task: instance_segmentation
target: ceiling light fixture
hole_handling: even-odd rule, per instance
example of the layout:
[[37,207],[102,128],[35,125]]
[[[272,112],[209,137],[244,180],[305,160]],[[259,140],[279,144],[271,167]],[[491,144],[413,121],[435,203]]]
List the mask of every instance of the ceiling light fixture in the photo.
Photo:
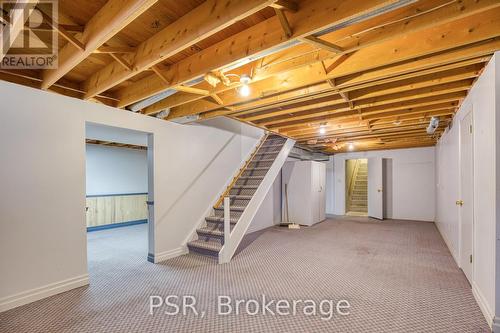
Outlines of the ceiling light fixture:
[[326,133],[326,124],[324,123],[322,124],[320,124],[319,131],[320,134],[323,135]]
[[354,143],[352,142],[351,141],[348,145],[348,149],[350,150],[354,150]]
[[251,80],[250,76],[246,74],[242,74],[240,77],[240,82],[242,85],[239,89],[239,94],[244,97],[248,97],[249,96],[251,91],[249,85],[249,84],[251,81]]
[[239,89],[239,94],[244,97],[248,97],[250,94],[250,87],[247,85],[242,85]]

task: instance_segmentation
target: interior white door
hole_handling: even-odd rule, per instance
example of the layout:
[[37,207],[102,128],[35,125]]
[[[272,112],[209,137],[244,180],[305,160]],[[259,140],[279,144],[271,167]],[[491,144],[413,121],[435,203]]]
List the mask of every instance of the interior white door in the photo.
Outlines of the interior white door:
[[320,221],[320,215],[319,211],[320,199],[320,174],[318,166],[318,162],[313,161],[311,164],[311,172],[312,182],[311,186],[312,208],[311,206],[313,217],[313,222],[311,223],[316,223]]
[[381,157],[368,158],[368,216],[373,217],[379,219],[383,219],[383,162]]
[[319,203],[318,207],[319,211],[319,221],[323,221],[325,219],[326,211],[326,197],[325,197],[326,165],[323,163],[318,163],[319,178],[319,182],[318,197]]
[[460,211],[460,255],[461,268],[470,282],[472,281],[473,263],[473,136],[472,131],[473,115],[471,110],[460,122],[460,197],[456,202]]

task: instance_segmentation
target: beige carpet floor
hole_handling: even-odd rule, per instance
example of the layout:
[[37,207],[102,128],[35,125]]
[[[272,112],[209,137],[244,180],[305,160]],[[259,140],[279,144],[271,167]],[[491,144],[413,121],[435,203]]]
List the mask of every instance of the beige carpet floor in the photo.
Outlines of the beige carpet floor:
[[[380,222],[358,217],[348,217],[329,220],[311,227],[293,230],[276,227],[263,232],[228,264],[219,266],[213,259],[195,255],[186,255],[155,265],[146,262],[146,225],[89,233],[89,261],[90,285],[23,306],[0,314],[0,333],[41,332],[329,332],[489,332],[489,328],[474,299],[468,283],[452,258],[434,224],[425,222],[395,221]],[[331,320],[322,320],[320,316],[307,316],[300,312],[295,316],[250,315],[246,314],[223,316],[217,315],[217,295],[227,295],[237,299],[260,299],[262,295],[275,300],[348,300],[351,306],[349,316],[334,315]],[[207,312],[203,318],[192,314],[172,316],[164,314],[162,309],[149,315],[149,295],[191,295],[196,297],[199,309]]]

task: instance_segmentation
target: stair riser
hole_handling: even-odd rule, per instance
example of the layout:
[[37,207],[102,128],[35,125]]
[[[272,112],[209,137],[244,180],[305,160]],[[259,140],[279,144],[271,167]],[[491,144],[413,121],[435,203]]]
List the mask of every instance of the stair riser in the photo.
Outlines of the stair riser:
[[198,234],[198,238],[199,240],[208,241],[215,241],[223,245],[224,241],[224,237],[223,236],[213,235],[202,234]]
[[251,161],[248,166],[248,168],[259,167],[263,167],[270,168],[273,162],[274,161],[261,161],[255,160],[257,161]]
[[279,150],[276,150],[272,148],[263,148],[265,149],[261,149],[256,153],[254,158],[261,158],[266,159],[275,157],[279,152]]
[[188,248],[190,252],[193,252],[207,256],[213,257],[217,259],[218,257],[218,252],[201,248],[195,247],[188,245]]
[[249,169],[251,170],[245,170],[242,174],[243,177],[250,176],[265,176],[268,170],[269,169],[263,170],[255,170]]
[[[222,222],[218,222],[206,221],[206,226],[210,228],[217,228],[219,230],[223,230],[224,226],[224,223]],[[235,223],[231,224],[231,229],[233,228],[235,224],[233,224]]]
[[[239,211],[235,212],[235,211],[231,212],[230,213],[230,217],[233,218],[237,218],[241,217],[241,216],[243,212]],[[216,210],[214,214],[217,217],[224,217],[224,212],[219,210]]]
[[252,179],[238,179],[235,184],[237,186],[249,185],[256,186],[260,185],[260,184],[262,180]]
[[256,190],[252,189],[231,189],[230,191],[230,195],[250,195],[250,196],[254,194]]

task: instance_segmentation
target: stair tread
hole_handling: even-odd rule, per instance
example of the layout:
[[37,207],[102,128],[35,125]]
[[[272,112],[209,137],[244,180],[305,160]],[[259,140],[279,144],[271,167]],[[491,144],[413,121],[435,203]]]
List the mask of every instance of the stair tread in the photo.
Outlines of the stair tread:
[[[244,211],[246,207],[247,206],[230,206],[230,211]],[[224,209],[224,205],[222,205],[219,207],[213,209],[217,210],[221,210],[223,211]]]
[[262,179],[265,177],[263,176],[241,176],[237,179]]
[[197,233],[200,234],[206,235],[217,236],[219,237],[224,236],[224,232],[222,230],[215,228],[207,227],[197,228]]
[[219,252],[222,247],[221,243],[217,241],[211,241],[199,240],[200,239],[188,242],[188,246],[195,247],[203,249],[208,250]]
[[[206,221],[211,222],[224,222],[224,217],[210,216],[209,216],[205,218]],[[238,222],[239,218],[233,218],[235,217],[229,219],[231,224],[236,224]]]
[[266,162],[272,162],[276,160],[274,159],[263,159],[257,160],[252,159],[252,161],[250,163]]
[[257,189],[258,187],[258,185],[235,185],[231,188],[234,189]]
[[252,197],[252,195],[229,195],[230,198],[241,199],[251,199]]

